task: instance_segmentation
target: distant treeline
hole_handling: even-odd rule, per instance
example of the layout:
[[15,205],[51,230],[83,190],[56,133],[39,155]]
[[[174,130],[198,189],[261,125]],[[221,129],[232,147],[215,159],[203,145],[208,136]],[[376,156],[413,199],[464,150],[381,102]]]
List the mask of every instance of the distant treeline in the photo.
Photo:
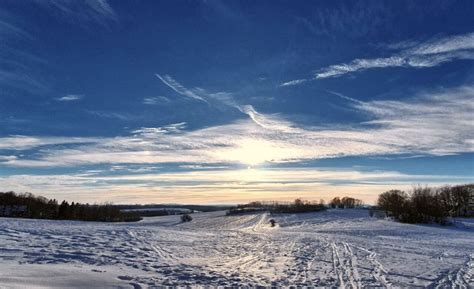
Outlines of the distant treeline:
[[189,210],[193,212],[210,212],[214,211],[227,210],[232,206],[210,205],[200,205],[166,204],[136,204],[132,205],[113,205],[122,210],[137,210],[145,211],[150,210],[148,211],[159,209],[163,209],[163,215],[168,215],[167,209],[184,209]]
[[345,197],[341,198],[339,197],[335,197],[329,202],[329,206],[333,208],[354,208],[359,207],[363,205],[363,201],[359,199],[357,199],[350,197]]
[[393,190],[382,193],[379,197],[377,204],[380,209],[384,210],[386,214],[401,222],[410,223],[429,223],[433,222],[443,224],[447,223],[447,217],[463,217],[474,216],[474,184],[468,184],[470,185],[446,186],[438,188],[424,187],[419,186],[414,188],[410,194],[400,190]]
[[313,202],[297,199],[293,203],[283,202],[253,202],[246,204],[241,204],[237,205],[237,207],[229,209],[227,214],[230,215],[262,211],[267,211],[273,213],[301,213],[321,211],[326,209],[324,202]]
[[0,217],[7,217],[37,218],[42,219],[69,220],[96,221],[112,222],[133,221],[137,221],[142,218],[133,213],[129,213],[121,212],[119,208],[110,204],[94,205],[63,201],[59,204],[56,199],[50,199],[40,196],[36,196],[30,193],[25,193],[17,194],[13,192],[0,192]]

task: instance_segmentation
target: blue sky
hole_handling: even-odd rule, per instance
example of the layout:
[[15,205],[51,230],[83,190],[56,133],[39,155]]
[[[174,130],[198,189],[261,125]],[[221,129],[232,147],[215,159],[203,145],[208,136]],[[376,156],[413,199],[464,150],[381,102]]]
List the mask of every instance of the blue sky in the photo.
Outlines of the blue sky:
[[0,4],[0,182],[2,190],[28,191],[50,197],[88,202],[143,203],[159,202],[202,203],[232,203],[254,200],[328,199],[338,195],[352,195],[372,203],[378,194],[390,188],[409,188],[416,184],[442,185],[474,182],[474,3],[470,1],[171,1],[41,0],[20,1],[6,0]]

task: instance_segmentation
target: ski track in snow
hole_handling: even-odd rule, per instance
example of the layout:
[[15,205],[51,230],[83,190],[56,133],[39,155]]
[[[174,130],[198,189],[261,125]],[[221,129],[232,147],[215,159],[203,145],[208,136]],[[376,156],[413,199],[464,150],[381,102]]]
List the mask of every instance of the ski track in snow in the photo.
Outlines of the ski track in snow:
[[[326,212],[295,215],[277,214],[271,216],[267,213],[236,216],[225,216],[224,212],[194,214],[191,223],[179,223],[179,216],[146,218],[142,222],[113,224],[82,222],[15,219],[0,218],[0,268],[5,269],[16,266],[65,266],[69,268],[91,268],[93,274],[110,277],[111,270],[118,282],[122,282],[130,288],[152,288],[164,285],[265,286],[313,286],[351,288],[375,287],[380,288],[418,287],[435,288],[474,288],[474,230],[428,226],[407,225],[368,217],[367,210],[330,210]],[[9,285],[7,276],[0,271],[0,287]],[[275,219],[279,225],[273,228],[268,225],[269,218]]]

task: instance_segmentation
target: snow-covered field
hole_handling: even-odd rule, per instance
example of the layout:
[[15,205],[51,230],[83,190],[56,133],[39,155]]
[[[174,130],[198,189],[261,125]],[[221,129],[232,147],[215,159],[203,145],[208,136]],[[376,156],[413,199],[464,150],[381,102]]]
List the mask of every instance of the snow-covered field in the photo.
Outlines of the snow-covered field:
[[[33,220],[0,218],[0,288],[72,287],[131,288],[146,288],[163,285],[220,285],[225,286],[244,285],[308,285],[330,287],[397,287],[464,288],[474,287],[474,225],[467,220],[457,227],[445,227],[402,224],[368,217],[367,210],[330,210],[326,212],[295,215],[277,215],[257,214],[238,216],[225,216],[224,212],[194,214],[191,223],[180,223],[179,216],[147,218],[141,222],[120,224],[83,222]],[[277,221],[277,227],[271,228],[267,222],[271,217]]]

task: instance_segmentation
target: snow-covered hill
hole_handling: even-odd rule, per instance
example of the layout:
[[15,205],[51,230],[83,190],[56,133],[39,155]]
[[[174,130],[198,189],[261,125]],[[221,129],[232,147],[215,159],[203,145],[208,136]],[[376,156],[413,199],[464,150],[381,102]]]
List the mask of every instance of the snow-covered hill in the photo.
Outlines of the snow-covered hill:
[[[292,215],[253,214],[238,216],[225,216],[225,212],[202,213],[193,215],[193,222],[180,224],[180,216],[172,216],[148,218],[138,223],[103,223],[14,219],[0,219],[0,287],[12,288],[58,287],[145,288],[162,285],[289,285],[312,285],[316,286],[356,288],[367,287],[404,287],[421,286],[433,288],[466,288],[474,286],[474,229],[466,219],[463,226],[453,227],[428,226],[403,224],[368,217],[367,210],[330,210],[326,212]],[[277,226],[272,228],[268,222],[271,217],[277,221]]]

